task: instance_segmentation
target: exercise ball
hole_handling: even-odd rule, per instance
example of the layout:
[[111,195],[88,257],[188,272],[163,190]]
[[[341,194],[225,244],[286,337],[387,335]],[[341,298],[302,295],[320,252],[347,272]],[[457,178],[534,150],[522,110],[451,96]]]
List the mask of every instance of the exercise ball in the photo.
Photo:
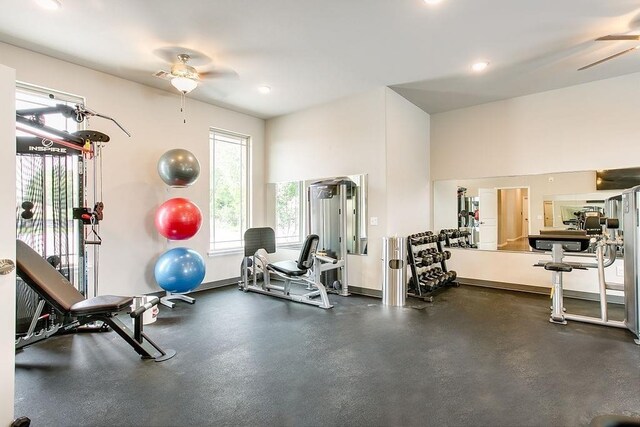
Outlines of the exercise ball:
[[164,153],[160,158],[157,165],[158,174],[167,185],[174,187],[185,187],[193,184],[197,179],[200,173],[200,165],[196,157],[190,151],[183,149],[173,149]]
[[188,239],[195,235],[201,227],[202,221],[202,215],[200,210],[196,204],[185,198],[172,198],[163,203],[157,210],[155,216],[155,224],[156,228],[161,235],[171,240],[183,240]]
[[161,255],[155,265],[154,272],[155,279],[161,288],[168,292],[177,293],[186,293],[198,287],[205,277],[205,265],[204,260],[199,253],[191,249],[183,247],[179,247],[168,250]]

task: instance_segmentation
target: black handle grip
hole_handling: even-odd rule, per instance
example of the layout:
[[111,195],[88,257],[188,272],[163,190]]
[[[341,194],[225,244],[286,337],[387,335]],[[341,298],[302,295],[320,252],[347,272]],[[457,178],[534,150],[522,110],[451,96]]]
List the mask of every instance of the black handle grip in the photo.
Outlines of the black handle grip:
[[159,300],[159,298],[154,296],[151,300],[131,312],[130,315],[133,319],[138,317],[147,310],[158,304]]

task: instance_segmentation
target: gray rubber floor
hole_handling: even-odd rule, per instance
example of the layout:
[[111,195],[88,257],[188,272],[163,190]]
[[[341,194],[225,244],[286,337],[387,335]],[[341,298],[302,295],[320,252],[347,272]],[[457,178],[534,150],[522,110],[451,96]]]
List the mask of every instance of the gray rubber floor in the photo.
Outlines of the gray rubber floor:
[[[162,307],[159,320],[145,331],[161,345],[179,351],[175,358],[161,363],[143,360],[114,333],[72,335],[53,338],[24,350],[16,357],[16,415],[30,416],[34,426],[145,426],[259,425],[298,426],[338,425],[342,426],[475,425],[489,426],[544,425],[563,426],[586,425],[595,415],[613,413],[640,417],[640,346],[635,345],[629,331],[577,323],[561,326],[548,323],[549,299],[543,296],[465,286],[443,291],[432,305],[412,300],[412,307],[392,308],[382,306],[380,300],[355,296],[347,298],[329,296],[336,308],[324,310],[257,294],[245,294],[232,287],[198,293],[196,305],[179,304],[173,311]],[[568,310],[594,311],[594,303],[567,302]]]

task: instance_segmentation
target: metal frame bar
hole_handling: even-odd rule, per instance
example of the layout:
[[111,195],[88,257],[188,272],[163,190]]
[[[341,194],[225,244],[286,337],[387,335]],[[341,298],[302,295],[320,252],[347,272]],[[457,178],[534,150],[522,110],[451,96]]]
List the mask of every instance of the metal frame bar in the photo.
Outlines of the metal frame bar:
[[79,317],[78,320],[80,325],[94,322],[101,321],[107,324],[120,336],[144,359],[154,359],[157,363],[169,359],[176,355],[175,350],[164,350],[151,340],[143,331],[143,323],[141,314],[134,318],[134,331],[128,328],[117,316],[112,313],[100,313]]

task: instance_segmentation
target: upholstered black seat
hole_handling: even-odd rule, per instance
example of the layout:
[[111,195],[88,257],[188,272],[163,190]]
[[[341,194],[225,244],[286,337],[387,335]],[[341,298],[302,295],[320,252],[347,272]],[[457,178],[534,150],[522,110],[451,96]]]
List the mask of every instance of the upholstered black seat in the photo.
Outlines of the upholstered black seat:
[[544,265],[545,270],[551,271],[570,272],[571,272],[573,268],[571,265],[564,263],[549,262],[545,264]]
[[289,261],[282,261],[268,264],[268,268],[292,277],[296,277],[304,275],[311,267],[313,263],[313,257],[319,243],[319,236],[314,234],[310,234],[306,238],[297,261],[287,260]]
[[290,260],[282,261],[269,264],[269,267],[278,272],[291,276],[300,276],[305,274],[308,269],[299,269],[296,261]]
[[78,316],[109,312],[118,312],[127,309],[133,304],[133,297],[128,297],[109,295],[103,295],[81,301],[72,305],[69,312],[73,316]]

